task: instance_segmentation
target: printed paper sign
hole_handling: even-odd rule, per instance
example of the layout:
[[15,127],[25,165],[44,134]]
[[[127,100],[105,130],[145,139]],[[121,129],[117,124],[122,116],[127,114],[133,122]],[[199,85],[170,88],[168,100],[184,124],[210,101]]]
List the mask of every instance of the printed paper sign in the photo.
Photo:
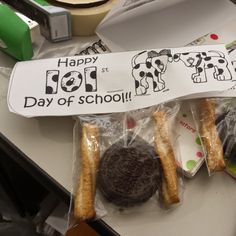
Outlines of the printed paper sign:
[[31,61],[25,62],[18,62],[14,68],[11,77],[8,94],[8,104],[10,111],[29,117],[38,116],[58,116],[99,113],[122,112],[151,106],[184,96],[216,91],[222,91],[231,88],[235,81],[235,75],[234,70],[224,45],[214,45],[212,46],[203,46],[165,49],[154,49],[148,50],[85,56],[66,57]]
[[[236,25],[236,20],[234,20],[222,28],[217,30],[217,31],[210,33],[196,40],[189,44],[189,46],[192,45],[205,45],[210,43],[211,44],[217,43],[217,41],[225,44],[229,54],[230,58],[231,61],[235,71],[236,73],[236,31],[234,28],[235,23]],[[224,91],[221,93],[213,93],[212,92],[211,97],[236,97],[236,84],[235,84],[228,90]],[[193,96],[190,98],[197,98],[200,96]]]

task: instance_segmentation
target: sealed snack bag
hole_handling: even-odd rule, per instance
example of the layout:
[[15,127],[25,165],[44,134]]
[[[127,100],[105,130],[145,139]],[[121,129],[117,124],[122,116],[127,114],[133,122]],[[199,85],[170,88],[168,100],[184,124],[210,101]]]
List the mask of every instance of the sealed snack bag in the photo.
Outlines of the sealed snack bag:
[[159,155],[161,162],[163,170],[162,187],[162,196],[165,203],[165,204],[169,205],[180,202],[178,189],[177,170],[177,166],[176,164],[174,151],[170,139],[168,126],[167,115],[165,111],[156,111],[158,112],[154,112],[153,116],[155,120],[155,135],[154,133],[155,141],[155,145],[156,151]]
[[73,196],[74,202],[73,215],[76,220],[84,220],[102,216],[112,210],[120,210],[127,211],[136,209],[141,206],[145,208],[145,203],[149,203],[155,205],[158,209],[158,199],[165,207],[169,207],[181,201],[182,185],[181,174],[177,174],[177,163],[181,163],[178,159],[176,133],[173,125],[180,106],[176,103],[163,106],[159,106],[122,113],[118,113],[99,115],[86,115],[76,117],[75,136],[75,150],[74,187]]
[[100,156],[99,133],[99,128],[95,125],[87,123],[82,124],[82,130],[80,150],[81,165],[81,169],[80,173],[79,178],[78,188],[76,192],[75,205],[75,217],[82,219],[87,218],[91,218],[95,217],[96,213],[94,207],[94,198],[96,186],[96,176],[98,168],[99,160]]
[[235,118],[236,112],[236,99],[234,98],[220,98],[216,100],[217,104],[217,109],[218,117],[216,121],[217,129],[221,141],[223,146],[223,151],[226,168],[226,170],[231,176],[235,177],[236,175],[236,156],[235,158],[236,148],[235,144],[236,142],[236,132],[235,128],[236,124]]
[[206,160],[209,172],[211,174],[214,172],[224,170],[234,159],[234,155],[235,131],[235,99],[231,98],[210,98],[206,99],[201,99],[193,102],[192,109],[193,107],[193,112],[198,129],[201,139],[203,147],[206,153]]

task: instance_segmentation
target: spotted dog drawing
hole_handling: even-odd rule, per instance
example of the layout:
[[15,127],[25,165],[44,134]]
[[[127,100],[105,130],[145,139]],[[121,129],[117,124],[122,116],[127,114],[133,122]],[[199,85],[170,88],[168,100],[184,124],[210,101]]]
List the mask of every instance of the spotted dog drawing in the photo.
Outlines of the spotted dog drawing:
[[165,73],[167,67],[167,63],[172,61],[171,52],[170,50],[164,49],[159,52],[152,50],[154,51],[143,51],[133,57],[131,62],[132,66],[132,75],[135,81],[135,85],[136,95],[144,95],[151,91],[158,92],[164,89],[165,87],[165,81],[163,80],[161,76]]
[[235,73],[236,71],[236,41],[231,42],[230,44],[226,45],[226,47],[231,58],[233,67],[234,67]]
[[175,62],[181,61],[188,67],[195,68],[197,73],[193,73],[191,77],[194,83],[202,83],[207,82],[207,73],[206,75],[207,70],[212,70],[211,72],[216,80],[221,81],[231,80],[232,76],[230,71],[228,67],[228,62],[225,58],[225,56],[222,52],[218,51],[209,51],[208,53],[204,52],[199,52],[181,53],[177,53],[173,55],[173,58]]

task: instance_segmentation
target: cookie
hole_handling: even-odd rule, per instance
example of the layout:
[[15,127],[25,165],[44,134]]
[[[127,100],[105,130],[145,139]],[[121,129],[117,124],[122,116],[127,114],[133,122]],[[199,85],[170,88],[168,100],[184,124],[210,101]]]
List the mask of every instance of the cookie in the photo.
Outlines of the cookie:
[[108,201],[113,203],[118,206],[125,207],[133,206],[145,202],[155,194],[158,189],[160,189],[161,181],[161,167],[159,159],[154,148],[145,141],[139,137],[129,133],[129,134],[109,147],[105,152],[100,161],[97,183],[101,193]]
[[224,156],[226,160],[236,163],[236,116],[236,108],[231,108],[231,109],[225,112],[218,117],[216,121],[217,130],[223,146]]

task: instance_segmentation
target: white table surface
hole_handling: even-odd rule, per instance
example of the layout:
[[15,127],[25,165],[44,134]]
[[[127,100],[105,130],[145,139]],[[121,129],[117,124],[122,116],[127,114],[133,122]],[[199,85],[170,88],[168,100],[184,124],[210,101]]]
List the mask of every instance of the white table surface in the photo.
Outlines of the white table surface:
[[[141,236],[145,235],[152,236],[208,236],[212,235],[217,236],[236,236],[236,181],[224,173],[219,173],[209,178],[205,168],[202,168],[195,178],[191,180],[185,181],[184,201],[178,208],[165,212],[158,207],[151,212],[141,212],[130,215],[117,215],[106,216],[104,219],[112,228],[122,235]],[[7,106],[6,99],[8,80],[0,77],[0,132],[4,135],[34,162],[62,186],[67,190],[70,191],[72,184],[72,131],[74,122],[70,117],[52,118],[54,117],[36,118],[24,118],[9,112]],[[10,59],[9,65],[12,63]]]

